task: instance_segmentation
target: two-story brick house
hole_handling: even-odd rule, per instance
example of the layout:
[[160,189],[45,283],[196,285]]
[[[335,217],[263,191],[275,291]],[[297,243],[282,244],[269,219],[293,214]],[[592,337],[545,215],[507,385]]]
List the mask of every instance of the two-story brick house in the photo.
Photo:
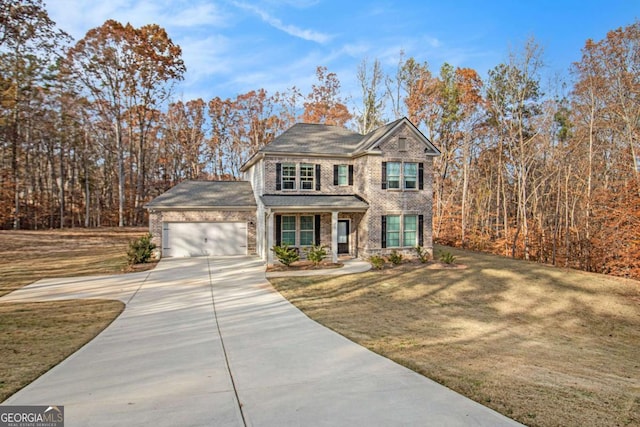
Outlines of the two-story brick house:
[[[296,124],[256,153],[241,169],[244,181],[234,183],[208,182],[191,182],[180,184],[149,203],[151,233],[166,255],[250,253],[256,253],[269,263],[273,262],[272,246],[285,243],[301,249],[319,244],[328,247],[334,262],[341,254],[365,258],[373,254],[385,254],[395,250],[409,254],[417,245],[432,249],[432,161],[440,152],[408,119],[403,118],[363,135],[339,127],[314,124]],[[225,242],[235,233],[236,240],[230,240],[236,249],[221,245],[211,250],[212,241]],[[194,251],[175,252],[178,246],[197,247]],[[225,222],[235,223],[235,227],[221,228]],[[197,237],[209,227],[208,237]],[[209,249],[200,250],[199,245],[209,245]],[[180,237],[179,233],[186,233],[189,237]],[[217,234],[210,227],[218,228]]]

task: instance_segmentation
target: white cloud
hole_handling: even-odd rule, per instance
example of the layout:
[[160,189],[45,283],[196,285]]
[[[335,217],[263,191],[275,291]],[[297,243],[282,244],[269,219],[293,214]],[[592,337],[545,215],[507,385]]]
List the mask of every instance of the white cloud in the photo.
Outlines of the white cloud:
[[177,13],[167,14],[163,15],[163,20],[175,27],[180,27],[191,28],[201,26],[208,26],[223,27],[227,25],[228,17],[212,3],[206,3],[194,4],[190,1],[185,8],[181,7]]
[[143,0],[113,0],[105,1],[83,0],[47,0],[47,10],[50,16],[57,24],[59,28],[68,32],[77,40],[83,38],[88,30],[99,26],[109,19],[113,19],[122,23],[130,23],[137,27],[149,24],[157,24],[166,29],[173,39],[171,28],[175,29],[203,27],[223,27],[227,25],[228,17],[214,4],[207,1],[184,1],[170,0],[163,2]]
[[256,6],[251,5],[239,2],[233,2],[234,5],[242,9],[250,11],[256,14],[265,22],[273,27],[286,33],[294,37],[300,38],[308,41],[312,41],[320,44],[324,44],[328,42],[332,39],[331,35],[308,29],[303,29],[293,25],[283,23],[280,19],[270,15],[270,14]]

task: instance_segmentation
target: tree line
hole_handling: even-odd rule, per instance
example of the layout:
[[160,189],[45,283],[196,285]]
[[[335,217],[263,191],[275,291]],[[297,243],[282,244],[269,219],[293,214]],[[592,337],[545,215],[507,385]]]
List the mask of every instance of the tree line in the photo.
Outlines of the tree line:
[[0,228],[41,228],[140,225],[146,222],[143,204],[184,179],[238,179],[240,166],[257,150],[298,121],[346,126],[363,134],[398,117],[407,116],[442,151],[434,169],[434,238],[439,242],[557,265],[640,278],[640,22],[610,31],[603,40],[586,40],[580,60],[572,65],[567,80],[545,76],[544,53],[533,38],[514,50],[484,78],[474,70],[445,64],[435,72],[427,62],[401,54],[393,70],[384,70],[379,60],[362,60],[355,74],[360,89],[355,103],[342,97],[339,77],[321,65],[316,70],[316,81],[306,94],[296,87],[272,94],[261,88],[229,98],[174,100],[172,89],[186,71],[179,48],[162,28],[153,24],[138,28],[111,20],[87,32],[82,40],[75,42],[51,21],[41,0],[0,0],[0,91]]

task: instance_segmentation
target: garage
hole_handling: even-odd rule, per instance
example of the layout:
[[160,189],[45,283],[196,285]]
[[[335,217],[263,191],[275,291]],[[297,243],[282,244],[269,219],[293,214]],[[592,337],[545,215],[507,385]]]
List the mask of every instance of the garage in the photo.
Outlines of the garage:
[[251,183],[244,181],[184,181],[158,196],[145,206],[149,213],[149,229],[152,236],[152,240],[161,251],[161,256],[167,257],[256,255],[256,214],[257,206]]
[[247,255],[247,224],[240,222],[167,222],[163,228],[163,246],[162,251],[165,257],[173,257]]

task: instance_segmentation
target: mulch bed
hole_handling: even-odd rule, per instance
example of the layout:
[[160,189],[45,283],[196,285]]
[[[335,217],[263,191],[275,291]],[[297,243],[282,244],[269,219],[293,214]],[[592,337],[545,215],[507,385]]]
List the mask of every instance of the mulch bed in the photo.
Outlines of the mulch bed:
[[[449,264],[437,261],[430,261],[426,263],[422,263],[416,260],[407,260],[398,265],[387,262],[382,270],[385,271],[391,272],[402,269],[407,270],[418,268],[422,268],[434,270],[447,270],[466,269],[467,265],[455,263]],[[340,268],[345,264],[339,263],[323,262],[317,265],[315,265],[310,261],[303,260],[294,262],[288,267],[282,264],[273,264],[267,266],[267,272],[292,271],[319,270],[325,269]]]
[[310,261],[306,261],[297,261],[291,264],[288,267],[282,264],[273,264],[267,266],[267,272],[286,271],[294,271],[317,270],[339,268],[344,267],[344,264],[340,263],[323,262],[317,265]]

